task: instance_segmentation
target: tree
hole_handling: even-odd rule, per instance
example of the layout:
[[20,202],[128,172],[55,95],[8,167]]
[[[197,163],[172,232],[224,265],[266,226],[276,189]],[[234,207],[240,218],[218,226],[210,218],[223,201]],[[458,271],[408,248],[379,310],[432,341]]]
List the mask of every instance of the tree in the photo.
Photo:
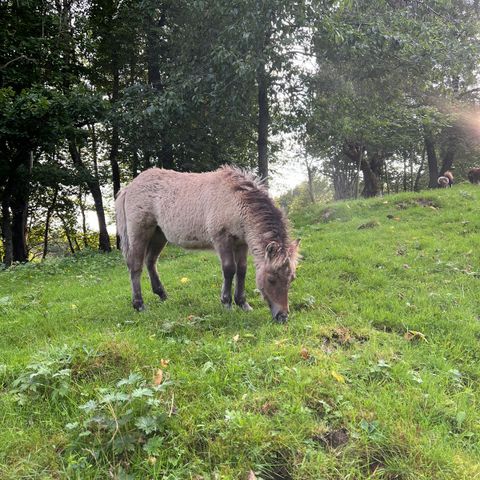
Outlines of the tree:
[[309,148],[320,153],[333,142],[342,149],[348,160],[346,164],[356,164],[363,175],[363,196],[377,195],[381,190],[388,160],[398,156],[419,160],[425,143],[431,173],[430,184],[436,183],[438,172],[434,143],[440,136],[445,139],[443,166],[452,165],[458,134],[451,134],[454,117],[448,107],[458,91],[469,91],[475,79],[472,74],[478,53],[477,18],[471,15],[473,6],[467,3],[457,6],[440,0],[433,5],[420,3],[412,5],[401,2],[342,2],[331,7],[315,27],[314,44],[319,70],[310,85]]

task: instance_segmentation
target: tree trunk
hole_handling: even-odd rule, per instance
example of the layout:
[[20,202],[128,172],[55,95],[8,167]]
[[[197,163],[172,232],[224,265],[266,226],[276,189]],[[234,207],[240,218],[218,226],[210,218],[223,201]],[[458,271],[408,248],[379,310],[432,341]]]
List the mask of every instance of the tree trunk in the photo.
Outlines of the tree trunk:
[[387,195],[390,194],[391,187],[390,186],[390,178],[388,172],[388,168],[386,163],[385,161],[384,169],[384,173],[387,190]]
[[16,177],[13,183],[12,194],[10,200],[10,206],[12,214],[11,224],[13,248],[13,261],[24,262],[28,262],[27,233],[28,205],[30,190],[30,177],[33,165],[33,152],[25,150],[19,153],[21,161],[21,166],[16,172]]
[[51,217],[55,208],[58,192],[58,186],[56,189],[55,187],[53,199],[51,204],[47,210],[47,213],[45,223],[44,239],[43,246],[43,250],[42,259],[45,259],[47,255],[48,251],[48,239],[50,223]]
[[422,153],[422,158],[420,166],[416,176],[414,185],[413,190],[417,192],[418,190],[419,192],[419,184],[421,176],[425,162],[425,157],[426,151],[425,146]]
[[314,175],[313,170],[311,166],[307,164],[308,187],[308,191],[311,203],[315,203],[314,187],[313,183],[313,179]]
[[379,179],[375,173],[372,169],[367,159],[363,159],[361,163],[361,167],[363,175],[364,181],[364,187],[362,192],[362,196],[366,198],[373,197],[377,196],[380,192]]
[[69,230],[67,224],[62,216],[59,216],[60,219],[62,223],[69,247],[72,254],[75,254],[75,250],[71,239]]
[[[111,141],[109,158],[111,166],[114,198],[115,198],[120,190],[120,170],[118,161],[119,143],[119,136],[118,127],[114,119],[112,127]],[[112,61],[113,75],[112,98],[112,103],[114,103],[118,100],[119,94],[119,76],[118,63],[116,59],[116,54]],[[120,250],[120,238],[117,232],[116,237],[116,248]],[[96,150],[96,144],[95,146],[95,152]]]
[[429,183],[428,188],[438,188],[438,175],[439,177],[438,167],[437,154],[436,156],[435,146],[431,137],[426,135],[425,140],[425,147],[427,158],[429,170]]
[[[120,144],[119,137],[118,127],[114,120],[112,127],[111,142],[109,158],[111,166],[114,197],[116,196],[120,189],[120,171],[118,162],[119,142]],[[118,63],[115,56],[113,62],[113,75],[112,98],[112,104],[119,100],[119,76]]]
[[99,183],[98,177],[93,177],[87,170],[81,158],[80,152],[77,146],[74,138],[69,138],[69,149],[72,160],[79,173],[84,177],[90,192],[93,198],[99,226],[99,250],[106,252],[110,252],[111,250],[110,241],[107,229],[101,191]]
[[456,151],[456,147],[457,141],[456,137],[451,136],[448,141],[448,144],[445,153],[443,157],[442,164],[440,171],[440,175],[444,175],[444,173],[452,168]]
[[83,243],[85,248],[88,247],[88,237],[86,224],[85,205],[83,199],[83,191],[81,186],[80,185],[79,191],[78,198],[82,221],[82,229]]
[[[164,85],[162,81],[160,67],[160,57],[167,55],[160,37],[160,33],[166,22],[166,13],[164,10],[159,18],[156,22],[150,13],[147,14],[147,33],[146,46],[147,68],[148,82],[156,91],[160,93],[164,91]],[[162,168],[173,169],[175,165],[173,155],[173,147],[171,143],[167,141],[168,132],[166,127],[160,128],[161,144],[160,150],[157,154],[159,164]]]
[[268,186],[269,165],[268,164],[268,138],[269,120],[268,83],[265,68],[265,63],[261,62],[257,69],[258,101],[258,136],[257,140],[258,152],[258,170],[259,176],[265,180],[265,184]]
[[132,175],[132,177],[135,178],[138,174],[139,163],[138,152],[136,148],[135,148],[132,154],[132,162],[131,166],[132,170],[131,169]]
[[9,202],[9,197],[5,194],[2,200],[2,238],[4,251],[3,262],[7,267],[11,266],[13,259],[13,244],[12,237],[11,220]]
[[27,230],[26,226],[27,224],[27,220],[28,204],[26,198],[20,194],[17,196],[13,196],[10,203],[12,214],[11,226],[13,247],[13,261],[24,262],[28,262],[28,253],[26,236]]

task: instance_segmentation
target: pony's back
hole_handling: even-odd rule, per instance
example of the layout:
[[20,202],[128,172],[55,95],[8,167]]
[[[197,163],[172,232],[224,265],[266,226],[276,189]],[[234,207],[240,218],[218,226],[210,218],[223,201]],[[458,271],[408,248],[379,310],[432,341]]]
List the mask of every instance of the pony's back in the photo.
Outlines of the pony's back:
[[118,194],[116,203],[118,232],[123,240],[121,244],[127,247],[132,240],[133,231],[140,236],[142,231],[148,231],[158,227],[170,242],[186,248],[211,248],[218,232],[227,232],[234,236],[239,237],[243,235],[241,212],[229,169],[223,168],[214,172],[200,173],[182,173],[171,170],[154,168],[143,172]]

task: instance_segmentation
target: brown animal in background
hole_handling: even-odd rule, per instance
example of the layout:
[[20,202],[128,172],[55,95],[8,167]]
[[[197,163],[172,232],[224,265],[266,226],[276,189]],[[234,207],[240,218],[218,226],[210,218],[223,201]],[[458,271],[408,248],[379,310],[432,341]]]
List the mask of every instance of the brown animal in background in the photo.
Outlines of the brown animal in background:
[[299,241],[290,241],[285,217],[272,201],[264,187],[255,177],[235,168],[225,166],[213,172],[201,173],[183,173],[156,168],[145,171],[119,192],[115,203],[117,226],[122,248],[130,273],[133,297],[133,307],[139,311],[144,309],[140,281],[144,261],[150,277],[152,289],[163,301],[167,296],[156,270],[157,259],[167,241],[188,249],[214,248],[220,257],[223,273],[223,285],[221,293],[221,303],[231,309],[232,301],[231,291],[233,278],[236,274],[234,301],[243,310],[252,310],[245,297],[245,281],[248,249],[253,254],[256,271],[257,286],[270,308],[272,316],[277,322],[285,322],[288,317],[288,291],[295,274]]
[[444,188],[451,187],[453,184],[453,173],[450,171],[445,171],[445,173],[437,179],[437,182],[439,186],[439,188]]
[[469,181],[473,184],[480,184],[480,168],[476,167],[471,169],[468,172],[468,177]]
[[443,176],[447,177],[449,181],[449,186],[451,187],[453,184],[454,179],[453,174],[451,171],[448,170],[444,172]]
[[445,176],[440,176],[437,180],[437,182],[439,186],[439,188],[445,188],[449,187],[450,183],[448,178]]

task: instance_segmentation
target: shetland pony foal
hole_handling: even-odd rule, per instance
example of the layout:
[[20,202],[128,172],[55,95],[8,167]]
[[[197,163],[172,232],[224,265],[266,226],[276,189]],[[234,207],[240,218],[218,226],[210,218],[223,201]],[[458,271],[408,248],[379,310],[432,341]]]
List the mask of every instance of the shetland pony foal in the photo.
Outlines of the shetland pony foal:
[[143,263],[147,266],[153,292],[164,301],[167,296],[156,270],[157,259],[167,241],[188,249],[214,248],[220,258],[223,272],[222,304],[229,309],[232,304],[232,281],[236,274],[234,301],[243,310],[252,310],[245,297],[245,281],[248,249],[253,254],[256,271],[256,284],[270,308],[273,319],[284,323],[288,317],[288,291],[295,274],[297,259],[298,241],[291,242],[288,235],[286,221],[281,211],[275,206],[264,188],[255,177],[235,168],[225,166],[214,172],[200,173],[183,173],[156,168],[145,171],[119,192],[115,203],[117,228],[122,248],[130,273],[134,308],[139,311],[144,309],[140,283]]

